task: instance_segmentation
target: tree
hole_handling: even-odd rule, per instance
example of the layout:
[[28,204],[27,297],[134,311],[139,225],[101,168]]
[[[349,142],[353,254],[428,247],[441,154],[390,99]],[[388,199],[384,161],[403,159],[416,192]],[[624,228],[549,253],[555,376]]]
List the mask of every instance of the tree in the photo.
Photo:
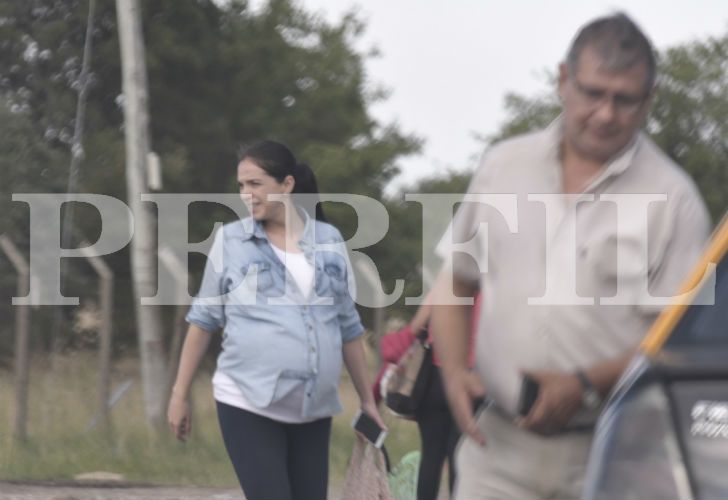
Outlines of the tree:
[[728,33],[720,37],[694,41],[668,49],[662,53],[660,64],[661,76],[648,122],[648,131],[655,141],[669,156],[686,169],[696,182],[707,204],[713,219],[717,223],[728,208],[728,192],[725,188],[728,183],[728,128],[725,117],[728,112]]
[[[404,188],[395,196],[384,201],[391,219],[388,237],[376,246],[382,258],[374,261],[379,265],[385,288],[390,291],[395,279],[405,279],[404,297],[417,297],[432,285],[427,281],[433,279],[438,269],[423,269],[423,252],[433,252],[435,248],[426,248],[423,239],[423,227],[425,223],[431,225],[434,232],[439,234],[444,233],[452,215],[444,211],[435,215],[442,216],[437,220],[423,220],[423,206],[419,202],[405,200],[406,193],[426,194],[446,194],[461,195],[466,192],[472,172],[468,170],[463,171],[449,170],[421,179],[410,186]],[[404,300],[400,299],[392,309],[397,311],[404,317],[409,318],[413,312],[405,307]]]
[[[516,135],[543,128],[556,118],[560,112],[561,108],[555,91],[544,91],[534,96],[530,97],[508,92],[504,98],[504,106],[507,116],[506,120],[495,134],[480,138],[488,145]],[[556,79],[551,75],[546,74],[551,86],[556,87]]]
[[[161,157],[166,192],[232,192],[235,188],[236,151],[240,143],[271,137],[290,145],[300,159],[314,167],[322,191],[358,193],[382,199],[384,186],[397,172],[397,159],[418,150],[420,139],[401,131],[396,125],[378,122],[370,115],[369,107],[387,94],[367,80],[364,64],[368,55],[353,49],[365,26],[353,13],[332,24],[308,13],[292,0],[272,0],[254,13],[245,1],[217,2],[210,0],[146,0],[141,3],[149,82],[151,146]],[[63,192],[67,171],[88,0],[12,0],[0,3],[0,100],[24,116],[30,133],[24,137],[36,148],[46,150],[55,157],[42,168],[43,176],[34,176],[33,189],[42,192]],[[97,0],[91,84],[86,115],[85,158],[80,166],[80,191],[104,194],[126,200],[124,176],[123,106],[120,58],[114,0]],[[129,257],[127,248],[105,258],[118,278],[115,321],[118,343],[134,343]],[[190,210],[190,230],[193,241],[207,238],[215,220],[230,220],[234,215],[219,207],[193,205]],[[95,211],[80,205],[76,212],[76,224],[92,242],[101,229]],[[357,224],[351,212],[335,204],[326,208],[331,219],[346,234],[352,234]],[[12,203],[13,219],[2,219],[15,234],[27,235],[27,207]],[[8,193],[23,190],[15,181],[26,166],[19,165],[6,189]],[[74,269],[69,278],[82,287],[87,269]],[[191,258],[193,268],[198,272],[201,259]],[[381,252],[378,246],[366,251]]]
[[[49,185],[61,190],[65,179],[53,177],[53,165],[61,159],[57,151],[47,145],[38,135],[28,114],[18,109],[13,113],[6,104],[0,103],[0,187],[0,234],[8,236],[23,253],[27,250],[29,237],[27,231],[21,229],[29,227],[26,206],[12,202],[12,193],[43,192]],[[0,366],[4,365],[10,357],[13,344],[13,318],[17,313],[11,304],[11,297],[16,294],[16,283],[18,276],[5,255],[0,253],[0,316],[9,319],[0,325],[0,349]]]

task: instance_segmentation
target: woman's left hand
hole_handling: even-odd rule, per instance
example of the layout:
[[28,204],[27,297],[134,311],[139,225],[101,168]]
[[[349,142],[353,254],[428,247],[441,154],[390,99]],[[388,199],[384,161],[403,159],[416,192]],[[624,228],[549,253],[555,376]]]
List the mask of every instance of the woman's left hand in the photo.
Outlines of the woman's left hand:
[[[381,417],[376,404],[373,399],[372,401],[363,402],[362,401],[360,405],[361,411],[371,417],[379,427],[386,431],[388,430]],[[363,443],[369,442],[368,438],[358,430],[354,429],[356,435],[358,440]]]
[[361,407],[362,411],[367,414],[383,429],[387,431],[388,429],[379,413],[377,406],[373,399],[370,401],[362,402]]

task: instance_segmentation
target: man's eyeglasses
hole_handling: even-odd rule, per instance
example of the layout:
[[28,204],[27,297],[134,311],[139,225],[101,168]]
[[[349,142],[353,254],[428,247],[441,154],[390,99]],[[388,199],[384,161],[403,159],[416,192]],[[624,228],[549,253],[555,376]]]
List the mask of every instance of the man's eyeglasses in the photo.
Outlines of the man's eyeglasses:
[[580,83],[576,78],[572,77],[571,80],[580,97],[585,104],[591,107],[596,107],[600,106],[606,102],[611,102],[617,112],[628,114],[636,113],[648,98],[649,93],[645,92],[637,95],[625,93],[619,93],[610,94],[609,92]]

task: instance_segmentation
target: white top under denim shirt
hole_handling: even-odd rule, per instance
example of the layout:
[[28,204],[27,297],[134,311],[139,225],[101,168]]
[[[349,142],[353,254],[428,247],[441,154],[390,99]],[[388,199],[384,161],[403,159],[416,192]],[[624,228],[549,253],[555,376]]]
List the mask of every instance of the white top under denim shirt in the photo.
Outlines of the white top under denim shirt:
[[300,422],[330,416],[341,411],[338,390],[342,361],[342,343],[354,340],[364,332],[353,298],[354,282],[343,240],[338,230],[330,225],[310,218],[301,210],[305,225],[299,246],[315,271],[314,287],[310,295],[305,297],[274,251],[260,222],[248,218],[227,224],[216,234],[209,256],[200,290],[186,317],[187,321],[211,332],[223,330],[222,351],[218,358],[217,369],[233,380],[247,402],[255,408],[267,408],[303,384],[305,389]]
[[[214,400],[284,423],[306,423],[317,419],[302,417],[302,410],[306,395],[306,380],[299,380],[297,384],[286,387],[287,391],[283,394],[278,387],[272,404],[264,408],[257,408],[249,402],[233,380],[218,368],[212,378]],[[315,276],[313,264],[308,261],[302,252],[297,253],[287,252],[271,245],[276,254],[292,277],[304,297],[309,297],[311,293]]]

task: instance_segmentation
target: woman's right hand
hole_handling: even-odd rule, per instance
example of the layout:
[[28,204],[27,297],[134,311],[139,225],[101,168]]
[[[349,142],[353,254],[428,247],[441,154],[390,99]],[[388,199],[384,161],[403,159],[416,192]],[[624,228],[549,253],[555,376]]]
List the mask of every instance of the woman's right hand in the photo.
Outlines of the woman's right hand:
[[191,419],[190,406],[187,398],[183,396],[178,395],[173,392],[170,398],[167,414],[168,423],[173,433],[178,440],[184,442],[191,432]]

